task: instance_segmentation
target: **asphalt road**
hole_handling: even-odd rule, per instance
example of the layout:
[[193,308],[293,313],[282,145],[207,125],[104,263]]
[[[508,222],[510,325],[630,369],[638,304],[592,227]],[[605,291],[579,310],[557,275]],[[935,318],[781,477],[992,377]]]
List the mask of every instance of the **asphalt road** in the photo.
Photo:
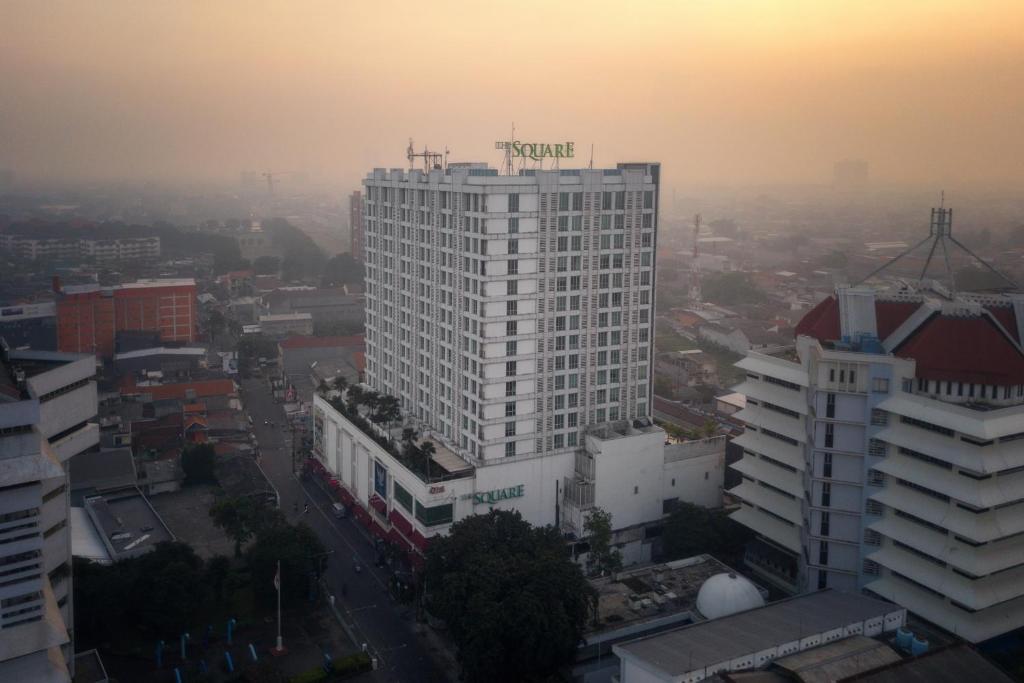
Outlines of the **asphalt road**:
[[[261,450],[261,466],[279,492],[282,511],[291,519],[303,517],[331,553],[325,578],[336,598],[336,604],[361,643],[366,643],[371,654],[377,656],[379,665],[374,679],[379,681],[428,682],[448,680],[428,656],[422,640],[413,630],[413,607],[395,603],[386,588],[389,569],[375,568],[376,553],[371,540],[352,518],[335,519],[331,513],[331,499],[314,481],[303,482],[292,472],[291,440],[282,406],[274,402],[265,379],[241,380],[244,404],[254,423],[253,428]],[[363,569],[359,574],[352,569],[357,558]],[[302,512],[306,502],[311,506],[308,513]],[[264,425],[266,419],[273,420],[273,425]]]

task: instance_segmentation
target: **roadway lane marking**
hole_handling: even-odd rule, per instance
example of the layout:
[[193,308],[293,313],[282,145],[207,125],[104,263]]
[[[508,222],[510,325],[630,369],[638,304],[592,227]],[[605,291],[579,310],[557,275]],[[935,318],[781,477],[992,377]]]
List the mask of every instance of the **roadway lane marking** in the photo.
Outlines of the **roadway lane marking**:
[[383,590],[387,590],[386,584],[370,569],[370,565],[362,560],[358,550],[354,547],[335,525],[330,517],[323,511],[310,494],[299,478],[294,475],[293,476],[299,483],[307,497],[311,502],[313,507],[323,518],[328,526],[345,544],[359,560],[367,572],[378,584]]

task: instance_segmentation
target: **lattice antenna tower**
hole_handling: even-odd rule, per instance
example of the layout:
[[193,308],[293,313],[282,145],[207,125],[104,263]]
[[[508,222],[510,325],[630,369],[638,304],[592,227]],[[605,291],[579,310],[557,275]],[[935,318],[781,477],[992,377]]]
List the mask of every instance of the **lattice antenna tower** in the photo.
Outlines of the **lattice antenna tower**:
[[938,249],[941,246],[945,271],[945,280],[948,286],[950,298],[956,295],[956,280],[950,257],[953,247],[957,247],[974,261],[980,264],[987,270],[995,275],[1006,284],[996,287],[991,287],[987,289],[1019,289],[1017,283],[981,258],[952,235],[952,226],[953,208],[944,208],[944,193],[943,191],[939,208],[932,208],[928,236],[869,273],[855,284],[859,285],[889,268],[924,245],[929,244],[928,254],[917,280],[921,284],[926,276]]

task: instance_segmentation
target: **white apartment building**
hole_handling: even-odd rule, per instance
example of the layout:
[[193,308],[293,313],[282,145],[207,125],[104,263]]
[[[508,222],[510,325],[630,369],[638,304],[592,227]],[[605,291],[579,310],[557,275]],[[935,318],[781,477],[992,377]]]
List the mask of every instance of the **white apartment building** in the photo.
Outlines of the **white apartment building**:
[[478,464],[513,457],[569,455],[580,443],[580,434],[588,424],[649,416],[657,201],[660,167],[656,164],[622,164],[614,170],[526,171],[516,176],[502,176],[478,163],[427,172],[376,169],[365,181],[367,335],[367,383],[376,390],[399,397],[405,411],[437,432],[460,455]]
[[99,261],[140,259],[145,258],[158,258],[161,253],[161,242],[158,236],[106,239],[75,238],[71,237],[39,238],[18,234],[0,234],[0,248],[10,252],[21,258],[29,260],[49,259],[60,260],[91,258]]
[[527,170],[504,176],[482,164],[454,164],[432,171],[375,169],[364,181],[366,293],[366,384],[375,391],[399,397],[407,421],[431,436],[440,449],[445,482],[408,479],[397,461],[320,398],[315,403],[314,449],[356,500],[364,491],[385,517],[396,510],[392,499],[406,501],[405,512],[450,505],[435,516],[446,521],[415,528],[422,535],[444,532],[446,523],[491,507],[518,509],[533,524],[552,524],[581,536],[582,512],[596,505],[612,510],[615,527],[659,520],[666,498],[720,500],[725,443],[680,452],[665,449],[665,434],[650,421],[655,261],[660,165],[636,162],[611,169]]
[[66,463],[73,456],[99,444],[99,429],[94,419],[97,413],[96,362],[92,355],[29,351],[9,351],[3,346],[0,362],[0,576],[0,681],[68,682],[73,672],[73,619],[68,477]]
[[808,313],[796,328],[797,348],[787,359],[752,352],[738,364],[748,375],[737,390],[747,397],[746,407],[735,415],[748,426],[737,442],[745,456],[733,466],[744,480],[729,492],[743,502],[733,518],[757,532],[758,538],[748,549],[745,563],[765,580],[792,592],[831,587],[847,590],[863,589],[895,602],[970,641],[979,642],[1024,625],[1024,351],[1024,296],[1017,294],[952,294],[938,286],[905,287],[895,291],[843,287]]

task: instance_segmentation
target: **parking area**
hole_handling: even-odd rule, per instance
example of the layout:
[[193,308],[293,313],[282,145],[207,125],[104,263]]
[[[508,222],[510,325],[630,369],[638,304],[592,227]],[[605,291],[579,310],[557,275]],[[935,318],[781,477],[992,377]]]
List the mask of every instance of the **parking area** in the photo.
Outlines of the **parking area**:
[[151,497],[150,501],[176,538],[192,546],[200,557],[208,558],[218,555],[233,556],[234,544],[223,531],[214,525],[209,515],[209,509],[214,501],[217,488],[212,485],[195,485],[185,487],[176,492],[164,493]]

